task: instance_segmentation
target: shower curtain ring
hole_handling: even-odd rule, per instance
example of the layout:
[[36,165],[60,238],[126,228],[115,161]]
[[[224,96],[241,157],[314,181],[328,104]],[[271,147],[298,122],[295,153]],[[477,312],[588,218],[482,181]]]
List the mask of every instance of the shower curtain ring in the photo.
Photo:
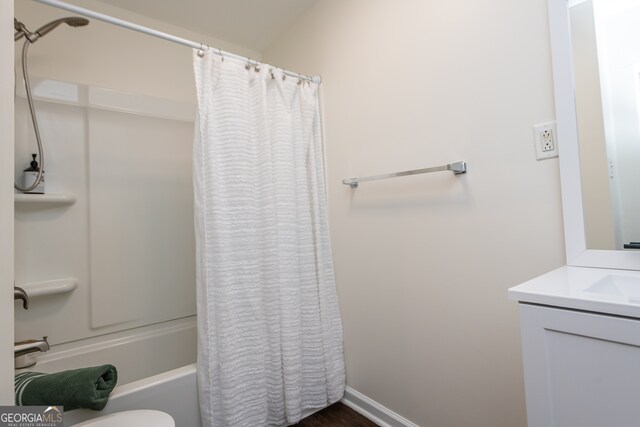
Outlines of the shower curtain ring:
[[197,54],[200,58],[204,57],[204,50],[203,45],[204,44],[200,43],[200,47],[197,53]]
[[245,70],[249,71],[251,68],[251,62],[250,58],[247,57],[247,64],[245,66]]
[[225,59],[221,49],[219,47],[219,54],[221,58],[221,61],[224,62],[224,58]]

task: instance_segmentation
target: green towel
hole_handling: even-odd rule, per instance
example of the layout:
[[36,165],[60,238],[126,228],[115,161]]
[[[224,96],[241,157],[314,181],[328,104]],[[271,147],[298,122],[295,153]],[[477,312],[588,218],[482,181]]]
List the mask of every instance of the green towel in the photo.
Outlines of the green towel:
[[109,395],[116,385],[117,381],[117,369],[111,365],[102,366],[85,368],[65,371],[52,374],[48,374],[33,372],[25,372],[15,375],[14,384],[16,405],[33,406],[63,406],[65,411],[82,408],[96,410],[102,410],[108,402]]

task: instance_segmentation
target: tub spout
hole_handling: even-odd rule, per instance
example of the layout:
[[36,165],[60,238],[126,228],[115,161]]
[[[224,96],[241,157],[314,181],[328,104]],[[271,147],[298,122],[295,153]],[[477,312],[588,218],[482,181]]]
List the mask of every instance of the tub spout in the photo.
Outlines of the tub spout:
[[14,367],[17,369],[29,367],[35,365],[37,362],[37,352],[47,352],[50,348],[46,335],[42,340],[30,340],[18,342],[14,344]]
[[15,286],[14,287],[14,300],[18,300],[18,299],[22,300],[23,307],[25,310],[28,309],[29,303],[29,298],[26,292],[22,288]]
[[23,341],[15,343],[14,348],[14,356],[16,357],[23,356],[30,353],[41,352],[47,352],[50,348],[46,335],[42,340],[31,340]]

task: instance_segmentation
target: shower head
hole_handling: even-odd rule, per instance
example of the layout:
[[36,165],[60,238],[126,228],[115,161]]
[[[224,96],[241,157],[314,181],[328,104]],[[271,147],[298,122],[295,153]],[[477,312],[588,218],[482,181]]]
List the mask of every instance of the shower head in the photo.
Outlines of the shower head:
[[48,23],[39,28],[36,32],[40,37],[45,35],[54,29],[61,24],[64,23],[72,27],[77,27],[89,25],[89,21],[87,19],[80,17],[67,17],[65,18],[61,18]]
[[42,26],[34,32],[30,32],[22,23],[14,19],[14,27],[16,31],[14,35],[14,42],[25,36],[29,42],[33,43],[63,23],[65,23],[72,27],[77,27],[89,25],[89,20],[81,17],[72,17],[74,16],[57,19]]

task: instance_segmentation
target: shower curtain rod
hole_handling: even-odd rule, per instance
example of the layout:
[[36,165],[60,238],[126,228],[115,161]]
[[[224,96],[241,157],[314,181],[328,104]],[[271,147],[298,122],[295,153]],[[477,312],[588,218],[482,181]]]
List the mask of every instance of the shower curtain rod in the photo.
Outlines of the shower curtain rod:
[[[211,49],[213,53],[226,57],[247,61],[252,65],[265,65],[257,61],[232,53],[213,48],[203,43],[199,43],[156,30],[111,16],[57,0],[34,0],[34,1],[57,8],[65,10],[87,17],[95,19],[135,31],[196,49],[205,50]],[[286,70],[281,70],[285,75],[296,78],[321,84],[321,80],[319,76],[313,77],[307,76]]]

